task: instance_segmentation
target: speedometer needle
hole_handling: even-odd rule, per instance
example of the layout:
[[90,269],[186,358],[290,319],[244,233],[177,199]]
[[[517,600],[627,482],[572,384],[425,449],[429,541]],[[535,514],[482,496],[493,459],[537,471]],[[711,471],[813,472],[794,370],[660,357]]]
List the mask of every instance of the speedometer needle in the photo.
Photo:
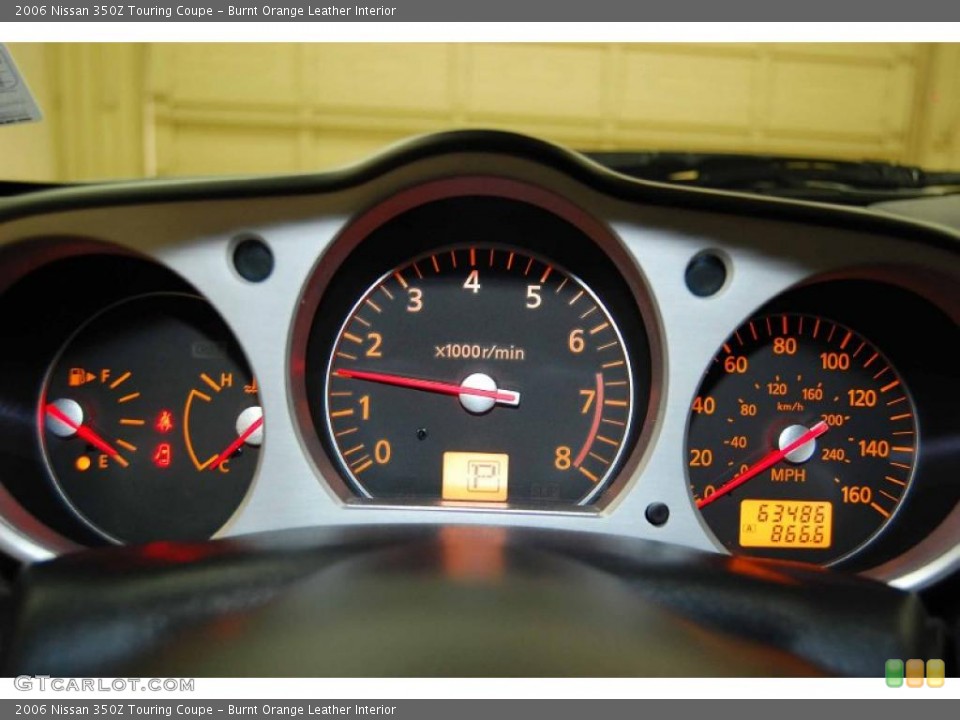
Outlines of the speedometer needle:
[[701,509],[747,482],[752,478],[776,464],[782,460],[796,449],[821,436],[828,430],[828,425],[823,420],[814,425],[806,432],[782,448],[771,452],[756,463],[737,475],[733,479],[722,485],[712,494],[696,501],[696,506]]
[[520,396],[519,392],[497,389],[485,389],[470,387],[464,384],[457,384],[426,380],[390,374],[354,370],[338,369],[334,374],[340,377],[349,378],[455,396],[465,395],[492,399],[498,403],[514,406],[519,405]]
[[44,406],[45,413],[66,425],[75,431],[76,435],[110,457],[124,468],[129,464],[116,450],[91,428],[75,422],[51,402]]

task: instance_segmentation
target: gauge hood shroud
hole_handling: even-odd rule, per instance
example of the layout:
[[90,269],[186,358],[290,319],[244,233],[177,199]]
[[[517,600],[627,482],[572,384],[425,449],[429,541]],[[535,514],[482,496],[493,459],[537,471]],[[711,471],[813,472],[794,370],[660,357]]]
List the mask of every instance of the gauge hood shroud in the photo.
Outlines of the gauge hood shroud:
[[942,248],[955,249],[958,235],[940,229],[866,211],[816,203],[778,199],[733,192],[687,188],[635,179],[609,170],[578,153],[538,139],[510,132],[487,130],[464,130],[427,135],[404,142],[367,161],[326,173],[268,177],[174,180],[148,180],[90,185],[51,190],[0,201],[0,222],[36,214],[82,208],[198,200],[257,198],[323,193],[355,187],[413,162],[442,155],[472,153],[504,154],[545,164],[611,197],[627,201],[716,212],[784,219],[798,222],[871,231],[923,241]]

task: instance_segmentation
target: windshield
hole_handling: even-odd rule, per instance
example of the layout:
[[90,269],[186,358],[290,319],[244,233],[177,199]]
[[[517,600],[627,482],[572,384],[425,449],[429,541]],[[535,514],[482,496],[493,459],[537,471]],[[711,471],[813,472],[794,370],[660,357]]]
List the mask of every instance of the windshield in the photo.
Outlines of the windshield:
[[[519,131],[588,152],[630,174],[683,183],[705,178],[699,167],[662,165],[646,176],[630,153],[658,151],[885,162],[934,171],[960,168],[960,44],[443,44],[353,44],[11,43],[6,46],[43,113],[42,121],[0,126],[0,180],[51,183],[141,178],[311,172],[352,163],[405,138],[439,130],[481,127]],[[758,183],[727,182],[716,185],[756,191],[769,183],[769,166],[763,167]],[[851,180],[819,174],[815,179],[821,192]],[[900,173],[892,183],[916,179],[916,173]],[[926,184],[955,185],[955,175]]]

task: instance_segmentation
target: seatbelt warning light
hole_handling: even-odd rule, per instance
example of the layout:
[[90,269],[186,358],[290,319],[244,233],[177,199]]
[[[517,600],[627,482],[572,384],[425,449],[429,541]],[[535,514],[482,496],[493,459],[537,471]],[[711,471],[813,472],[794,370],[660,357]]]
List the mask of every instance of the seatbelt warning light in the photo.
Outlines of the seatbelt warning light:
[[155,423],[155,427],[157,431],[164,434],[170,432],[174,426],[172,412],[164,409],[159,412]]

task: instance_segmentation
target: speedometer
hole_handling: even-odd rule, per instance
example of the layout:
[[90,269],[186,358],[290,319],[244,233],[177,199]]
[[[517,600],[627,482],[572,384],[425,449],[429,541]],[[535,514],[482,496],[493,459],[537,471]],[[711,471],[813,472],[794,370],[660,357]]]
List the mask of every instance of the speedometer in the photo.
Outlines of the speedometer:
[[902,378],[881,350],[853,329],[823,316],[791,313],[757,315],[735,331],[723,345],[708,370],[692,404],[686,451],[689,482],[696,506],[721,543],[733,552],[829,564],[848,555],[876,536],[898,510],[912,483],[919,442],[914,404]]

